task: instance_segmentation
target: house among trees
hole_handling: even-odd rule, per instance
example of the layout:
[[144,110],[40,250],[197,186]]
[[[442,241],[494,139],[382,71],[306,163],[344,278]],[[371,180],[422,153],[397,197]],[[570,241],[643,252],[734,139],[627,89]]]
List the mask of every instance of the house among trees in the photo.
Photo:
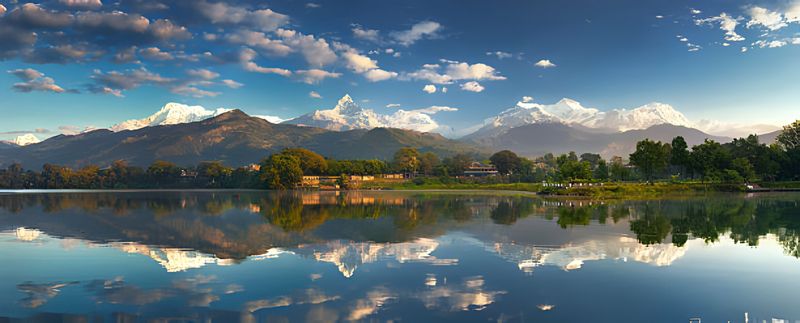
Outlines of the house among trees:
[[468,177],[475,177],[494,176],[498,174],[497,168],[493,165],[488,165],[478,162],[472,162],[466,167],[464,171],[464,175]]

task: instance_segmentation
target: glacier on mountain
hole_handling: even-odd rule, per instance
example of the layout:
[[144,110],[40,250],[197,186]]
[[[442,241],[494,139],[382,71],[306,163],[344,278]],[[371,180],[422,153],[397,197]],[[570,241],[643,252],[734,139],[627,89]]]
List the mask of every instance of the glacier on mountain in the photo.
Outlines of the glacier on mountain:
[[371,109],[364,108],[355,103],[349,95],[345,95],[339,100],[334,108],[325,110],[318,110],[284,122],[284,123],[323,128],[338,131],[358,129],[369,129],[383,127],[406,129],[424,132],[430,132],[439,130],[443,127],[431,117],[437,113],[442,112],[457,111],[456,107],[434,106],[427,108],[411,110],[400,109],[391,114],[384,114],[378,113]]
[[191,106],[172,102],[166,104],[157,112],[143,119],[138,119],[128,120],[115,125],[109,129],[113,131],[134,130],[152,126],[166,125],[170,125],[200,121],[211,118],[226,112],[230,111],[230,109],[219,108],[215,110],[208,110],[201,106]]
[[575,100],[564,98],[554,104],[549,105],[532,102],[528,100],[518,102],[515,106],[485,120],[482,126],[470,136],[493,136],[498,135],[509,129],[530,124],[547,123],[560,123],[573,126],[580,126],[611,131],[625,131],[639,129],[645,129],[655,125],[668,124],[691,127],[691,123],[683,114],[667,104],[654,102],[632,109],[618,109],[606,111],[585,107]]
[[40,142],[40,139],[38,138],[33,134],[28,133],[23,135],[18,136],[12,141],[10,142],[18,146],[25,146],[38,143]]

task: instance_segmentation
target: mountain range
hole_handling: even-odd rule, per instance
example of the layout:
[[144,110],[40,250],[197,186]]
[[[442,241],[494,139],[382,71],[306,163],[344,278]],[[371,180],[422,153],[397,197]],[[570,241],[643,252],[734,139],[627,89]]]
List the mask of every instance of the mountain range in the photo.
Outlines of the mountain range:
[[[17,160],[28,167],[37,167],[45,163],[52,163],[76,166],[91,164],[106,165],[117,159],[124,159],[135,165],[145,165],[160,159],[187,165],[209,160],[220,160],[232,165],[242,165],[256,162],[263,157],[287,147],[305,147],[332,158],[347,159],[377,158],[387,160],[401,147],[410,146],[445,156],[463,152],[484,157],[495,150],[509,149],[529,158],[547,153],[586,152],[599,153],[605,157],[626,156],[635,149],[635,143],[645,138],[667,142],[677,135],[683,136],[690,145],[698,144],[707,138],[722,142],[730,141],[729,137],[712,135],[692,127],[692,123],[683,114],[666,104],[652,103],[633,109],[602,111],[582,106],[579,102],[565,98],[552,105],[539,104],[525,100],[495,116],[487,119],[472,133],[457,140],[446,138],[435,132],[442,127],[431,116],[438,112],[456,110],[447,106],[413,110],[398,110],[391,114],[382,114],[360,106],[346,94],[332,109],[318,110],[286,121],[273,117],[248,115],[239,110],[224,109],[208,110],[203,107],[169,103],[154,114],[142,119],[129,120],[104,129],[88,130],[75,135],[58,135],[39,143],[35,136],[22,136],[15,142],[0,142],[0,166]],[[779,131],[762,135],[762,142],[773,143]]]
[[262,158],[288,147],[303,147],[336,159],[364,159],[375,158],[389,160],[399,148],[410,146],[442,156],[458,153],[485,154],[479,147],[446,138],[438,134],[388,128],[361,129],[345,131],[334,131],[321,128],[272,123],[262,118],[250,116],[239,110],[232,110],[202,121],[169,125],[160,125],[131,130],[112,131],[107,129],[94,130],[75,135],[58,135],[37,144],[0,150],[0,165],[6,165],[12,162],[20,162],[27,168],[38,168],[47,163],[77,167],[93,164],[103,166],[117,160],[124,159],[132,165],[146,166],[157,160],[167,160],[182,165],[193,165],[203,161],[218,160],[230,165],[238,166],[257,162]]
[[620,132],[639,129],[645,129],[656,125],[665,124],[689,127],[691,123],[684,115],[669,105],[660,103],[652,103],[630,110],[621,109],[602,112],[593,108],[586,108],[577,101],[565,98],[552,105],[545,105],[524,100],[519,102],[513,107],[506,110],[495,116],[485,120],[482,127],[464,138],[469,139],[475,139],[498,136],[513,128],[533,124],[561,124],[601,130],[605,132]]

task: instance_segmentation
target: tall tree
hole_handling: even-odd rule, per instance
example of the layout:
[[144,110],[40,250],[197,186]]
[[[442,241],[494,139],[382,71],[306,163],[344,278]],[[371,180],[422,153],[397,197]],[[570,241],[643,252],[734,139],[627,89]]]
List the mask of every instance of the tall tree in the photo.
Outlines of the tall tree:
[[474,160],[471,156],[464,154],[457,154],[443,159],[443,163],[446,167],[448,174],[455,176],[462,175],[464,171],[470,164]]
[[599,154],[589,153],[582,153],[580,157],[580,161],[584,161],[588,162],[591,166],[592,169],[596,168],[599,162],[602,158]]
[[425,152],[420,157],[420,170],[423,174],[428,175],[432,175],[435,168],[441,163],[437,155],[431,152]]
[[299,159],[301,168],[303,171],[304,175],[325,175],[328,169],[328,164],[324,157],[310,150],[301,148],[287,148],[282,151],[282,154],[295,156]]
[[401,148],[395,153],[393,161],[395,166],[398,171],[409,173],[414,173],[418,171],[420,165],[419,154],[416,148],[406,147]]
[[677,136],[672,140],[671,145],[670,164],[678,168],[682,176],[686,176],[686,172],[689,170],[690,162],[690,153],[688,149],[688,145],[685,140],[682,136]]
[[669,156],[669,145],[662,144],[660,141],[653,141],[646,139],[637,143],[636,151],[630,155],[630,163],[639,168],[644,176],[648,181],[652,180],[656,174],[664,170],[667,165]]
[[791,124],[783,127],[783,131],[778,135],[777,140],[786,150],[800,149],[800,119]]
[[291,189],[297,186],[302,181],[303,175],[303,171],[300,165],[300,161],[297,156],[286,154],[275,154],[261,161],[260,177],[266,188],[273,189]]
[[521,159],[513,152],[508,150],[504,150],[493,154],[490,158],[491,163],[495,166],[500,174],[506,175],[511,174],[519,170],[521,163]]
[[722,145],[715,141],[707,139],[703,144],[697,145],[692,147],[692,151],[690,155],[692,168],[701,175],[703,179],[715,178],[721,176],[722,171],[729,168],[731,157],[729,152]]

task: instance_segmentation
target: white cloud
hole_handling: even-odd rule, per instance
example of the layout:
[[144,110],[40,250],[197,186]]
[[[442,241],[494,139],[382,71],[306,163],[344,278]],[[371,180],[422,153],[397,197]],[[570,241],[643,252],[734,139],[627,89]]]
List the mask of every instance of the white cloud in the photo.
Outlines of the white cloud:
[[339,73],[329,72],[324,70],[318,69],[311,69],[307,70],[298,70],[294,72],[295,76],[301,81],[308,84],[316,84],[328,78],[337,78],[342,75]]
[[273,31],[289,22],[289,16],[275,12],[270,9],[252,10],[243,7],[221,2],[212,3],[202,0],[193,2],[194,5],[199,11],[203,15],[213,23],[234,24],[243,24],[250,25],[264,31]]
[[317,99],[321,99],[323,97],[320,94],[315,91],[311,91],[310,93],[309,91],[309,97]]
[[436,84],[450,84],[455,81],[464,80],[505,80],[506,77],[499,75],[495,69],[488,65],[481,63],[472,64],[442,59],[441,62],[447,64],[444,68],[444,73],[439,73],[440,65],[436,64],[425,64],[422,69],[407,74],[404,76],[411,79],[426,80]]
[[662,15],[656,15],[655,18],[658,19],[662,19],[665,17]]
[[194,77],[204,80],[211,80],[215,79],[220,76],[220,74],[206,69],[198,68],[200,69],[191,69],[187,71],[187,74]]
[[446,87],[442,87],[441,90],[442,93],[446,93],[448,92],[448,88]]
[[277,74],[283,76],[289,76],[293,73],[287,69],[279,68],[271,68],[259,66],[258,64],[253,61],[257,55],[255,51],[249,48],[243,48],[239,54],[239,60],[241,65],[243,69],[247,71],[260,73],[267,74]]
[[409,112],[415,112],[432,115],[437,113],[440,112],[453,112],[458,111],[458,108],[454,108],[446,106],[431,106],[431,107],[412,110],[408,111]]
[[377,43],[381,42],[380,37],[380,31],[373,29],[366,29],[356,24],[352,29],[353,35],[355,38],[369,41]]
[[534,64],[536,67],[545,68],[552,68],[557,66],[557,65],[553,63],[548,59],[542,59],[540,60]]
[[466,91],[479,93],[477,92],[482,92],[485,88],[477,82],[475,81],[471,81],[461,85],[461,89]]
[[773,40],[769,41],[763,40],[759,40],[753,43],[753,45],[761,48],[779,48],[784,46],[788,44],[789,43],[785,40]]
[[59,0],[59,2],[67,6],[73,7],[90,8],[96,8],[102,6],[102,4],[101,0]]
[[432,84],[428,84],[423,87],[423,91],[430,94],[435,93],[437,90],[436,86]]
[[311,3],[306,3],[305,7],[306,6],[308,8],[320,8],[321,6],[322,5],[315,3],[313,3],[309,2]]
[[750,28],[751,27],[760,25],[772,31],[778,30],[788,25],[784,21],[783,16],[779,13],[761,7],[752,7],[747,10],[748,13],[752,18],[747,22],[746,27]]
[[398,73],[384,70],[378,66],[378,62],[365,55],[360,54],[357,50],[343,43],[335,42],[333,47],[344,52],[340,54],[345,60],[346,67],[356,73],[361,74],[368,80],[371,82],[376,82],[390,79],[398,76]]
[[408,46],[425,37],[429,38],[435,36],[438,31],[442,28],[438,22],[430,21],[423,21],[412,26],[410,30],[395,32],[391,33],[391,37],[400,44],[404,46]]
[[800,1],[796,0],[795,0],[793,4],[791,4],[785,12],[785,17],[787,22],[790,23],[800,23]]
[[741,47],[740,51],[743,53],[748,51],[748,48],[746,47]]
[[373,69],[368,71],[363,74],[366,79],[372,82],[376,82],[390,79],[394,78],[398,76],[397,72],[386,71],[381,69]]
[[388,104],[384,107],[389,108],[398,108],[402,105],[393,103],[392,104]]
[[486,55],[489,56],[495,56],[499,59],[502,59],[509,58],[513,57],[513,54],[507,52],[499,51],[495,51],[491,52],[486,52]]
[[703,11],[696,9],[692,8],[691,10],[690,8],[690,13],[695,15],[703,13],[701,12]]
[[741,17],[737,18],[734,18],[723,12],[718,16],[711,17],[703,19],[698,19],[694,21],[698,25],[719,23],[721,30],[725,31],[725,41],[742,41],[746,39],[734,31],[738,25],[738,21],[742,19]]
[[349,51],[342,54],[342,55],[346,62],[347,67],[357,73],[364,73],[372,69],[378,68],[377,61],[373,60],[367,56],[359,54],[354,51]]
[[270,54],[280,56],[285,56],[292,52],[293,49],[279,40],[270,39],[266,33],[248,30],[239,30],[232,33],[225,35],[225,40],[231,43],[236,44],[245,45],[261,49],[268,52]]
[[533,102],[534,100],[534,98],[530,96],[523,96],[522,98],[522,102],[525,103]]
[[702,46],[695,44],[691,43],[687,43],[687,47],[689,52],[695,52],[700,50],[701,48],[702,50]]
[[237,89],[245,85],[243,84],[230,79],[225,79],[221,82],[226,86],[233,89]]
[[305,35],[297,31],[284,29],[278,29],[276,33],[283,41],[287,45],[301,53],[309,64],[315,67],[322,67],[336,61],[337,57],[326,40],[321,38],[317,39],[314,35]]
[[23,82],[16,83],[11,86],[16,91],[26,93],[36,91],[47,92],[62,93],[66,92],[63,88],[55,84],[54,79],[47,77],[42,73],[34,69],[29,68],[25,69],[20,69],[8,71],[8,73],[16,76],[22,80]]
[[160,49],[156,47],[150,47],[148,48],[144,48],[139,51],[139,53],[144,59],[160,61],[166,61],[174,59],[173,55],[168,52],[165,52]]
[[169,90],[173,93],[183,95],[191,96],[196,98],[209,97],[215,97],[222,93],[205,90],[189,85],[182,85],[174,87]]
[[474,64],[470,64],[462,62],[457,63],[451,63],[446,68],[446,73],[455,80],[469,79],[480,80],[505,80],[506,78],[497,74],[495,69],[488,65],[480,63]]

